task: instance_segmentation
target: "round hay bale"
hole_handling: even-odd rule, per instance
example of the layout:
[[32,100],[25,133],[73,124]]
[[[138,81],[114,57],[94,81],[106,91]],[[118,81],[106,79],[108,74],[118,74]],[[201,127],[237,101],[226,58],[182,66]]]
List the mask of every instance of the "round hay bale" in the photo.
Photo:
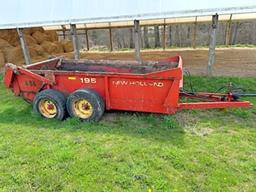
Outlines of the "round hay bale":
[[4,66],[5,62],[5,60],[3,52],[0,51],[0,67]]
[[32,33],[30,34],[34,34],[33,33],[38,31],[42,33],[44,33],[44,29],[41,27],[33,27],[35,28],[31,28]]
[[6,30],[0,30],[0,38],[5,40],[9,42],[10,44],[15,46],[17,41],[19,41],[19,39],[17,31],[14,29],[10,29]]
[[48,35],[48,36],[50,40],[50,41],[55,42],[53,41],[58,41],[58,37],[57,32],[53,30],[51,30],[43,32],[47,35]]
[[37,42],[32,36],[28,35],[24,35],[27,45],[33,45],[37,44]]
[[57,46],[57,53],[64,53],[64,50],[61,42],[57,41],[52,42]]
[[33,31],[31,28],[26,28],[22,30],[23,34],[30,35],[32,35]]
[[61,41],[60,41],[63,47],[65,53],[72,52],[74,51],[73,47],[73,43],[69,40],[63,40]]
[[12,38],[14,37],[12,36],[17,36],[18,37],[17,31],[14,29],[7,29],[3,30],[0,30],[0,38],[1,38],[8,41]]
[[63,48],[59,46],[61,45],[59,44],[48,41],[44,41],[41,45],[46,52],[50,54],[62,53],[63,52]]
[[43,48],[43,47],[37,44],[33,44],[35,45],[28,46],[30,53],[30,54],[32,58],[35,57],[42,56],[46,57],[48,55]]
[[[10,63],[19,64],[24,63],[24,58],[22,50],[20,46],[16,46],[18,47],[10,47],[3,50],[5,61]],[[28,46],[29,52],[31,59],[36,58],[43,56],[46,56],[44,51],[41,46],[40,46],[36,44],[32,46]]]
[[[32,36],[25,34],[24,33],[24,37],[28,46],[32,45],[37,44],[37,42]],[[20,41],[18,38],[18,41],[14,42],[13,43],[14,46],[20,46]]]
[[32,36],[36,41],[38,44],[41,44],[45,41],[50,41],[50,39],[48,35],[43,33],[39,31],[37,31],[33,33]]
[[17,64],[24,63],[24,60],[22,51],[20,47],[11,47],[4,49],[3,53],[4,51],[5,60],[6,62],[11,63]]
[[0,30],[0,38],[6,40],[8,39],[9,34],[7,29],[3,30]]
[[0,49],[4,49],[5,48],[10,47],[12,46],[8,43],[9,42],[3,39],[0,39]]

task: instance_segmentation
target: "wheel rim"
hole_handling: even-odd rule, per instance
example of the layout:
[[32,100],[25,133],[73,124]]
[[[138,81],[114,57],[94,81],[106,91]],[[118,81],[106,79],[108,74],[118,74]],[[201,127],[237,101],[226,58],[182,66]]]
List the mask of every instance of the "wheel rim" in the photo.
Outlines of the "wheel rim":
[[84,99],[80,99],[78,100],[73,103],[73,108],[75,113],[77,117],[84,119],[88,118],[92,115],[93,111],[93,108],[91,104],[88,100]]
[[42,99],[41,101],[40,99],[39,106],[39,110],[42,115],[47,118],[54,118],[57,114],[57,108],[55,104],[55,103],[50,100],[46,99]]

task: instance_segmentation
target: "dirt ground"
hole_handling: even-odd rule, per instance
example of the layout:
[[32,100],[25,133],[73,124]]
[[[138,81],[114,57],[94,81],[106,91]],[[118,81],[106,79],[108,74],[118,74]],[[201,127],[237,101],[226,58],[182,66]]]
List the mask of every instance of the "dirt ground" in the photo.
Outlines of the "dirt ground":
[[[213,68],[213,76],[239,76],[256,77],[256,48],[216,48],[216,63]],[[206,73],[208,58],[208,49],[173,49],[164,51],[160,50],[142,51],[142,60],[157,60],[159,59],[177,55],[181,55],[183,59],[183,66],[190,71],[192,75],[205,75]],[[81,53],[81,58],[88,59],[107,59],[134,60],[134,53],[131,51],[124,51],[122,52],[85,52]],[[70,53],[68,54],[62,54],[64,57],[71,58],[74,56]]]
[[[256,77],[256,49],[252,48],[217,48],[216,51],[216,63],[213,68],[213,75],[218,76],[243,76]],[[206,73],[208,58],[208,49],[172,49],[174,50],[158,51],[142,51],[142,60],[156,60],[170,56],[181,55],[183,59],[183,64],[184,68],[188,69],[193,75],[205,75]],[[96,53],[89,52],[85,53],[82,53],[82,58],[91,59],[134,59],[134,55],[133,52],[124,52],[102,53]]]

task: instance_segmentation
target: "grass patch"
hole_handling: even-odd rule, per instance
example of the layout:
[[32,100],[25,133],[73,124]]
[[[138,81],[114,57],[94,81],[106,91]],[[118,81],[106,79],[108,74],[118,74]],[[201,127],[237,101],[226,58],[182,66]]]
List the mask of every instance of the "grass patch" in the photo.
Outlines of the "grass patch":
[[[151,191],[254,191],[256,187],[256,156],[255,152],[256,146],[256,107],[250,109],[208,110],[195,110],[183,111],[171,116],[141,113],[135,113],[111,111],[106,113],[103,120],[97,123],[82,123],[76,119],[68,119],[62,122],[44,119],[33,113],[31,105],[15,97],[0,84],[0,191]],[[250,91],[255,90],[256,78],[221,78],[191,77],[196,91],[213,91],[230,81],[245,87]],[[256,105],[256,99],[250,98],[250,101]],[[187,80],[184,85],[188,87]]]

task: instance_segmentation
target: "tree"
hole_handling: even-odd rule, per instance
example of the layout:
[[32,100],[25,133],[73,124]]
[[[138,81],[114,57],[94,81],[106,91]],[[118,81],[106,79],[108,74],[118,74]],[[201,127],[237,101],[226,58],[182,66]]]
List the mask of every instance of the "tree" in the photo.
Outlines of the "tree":
[[169,45],[171,48],[172,44],[172,28],[170,24],[169,29]]
[[130,32],[129,33],[130,38],[129,45],[130,43],[129,48],[134,48],[134,44],[133,35],[133,30],[134,29],[130,28]]
[[145,48],[149,48],[148,34],[148,27],[145,26],[144,29],[144,46]]

